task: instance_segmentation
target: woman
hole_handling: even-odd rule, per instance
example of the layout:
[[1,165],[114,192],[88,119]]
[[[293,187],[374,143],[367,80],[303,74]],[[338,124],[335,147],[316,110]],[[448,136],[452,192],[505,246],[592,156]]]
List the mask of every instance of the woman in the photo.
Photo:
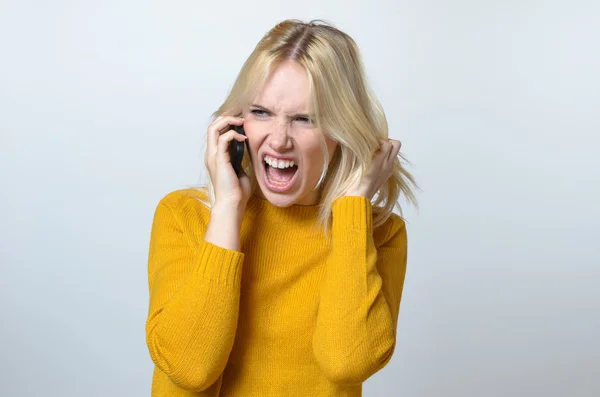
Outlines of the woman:
[[[157,208],[152,229],[149,257],[150,308],[146,326],[147,345],[155,367],[151,395],[155,396],[360,396],[363,382],[387,364],[395,349],[397,320],[406,266],[407,242],[404,221],[392,212],[401,193],[414,202],[412,177],[402,167],[399,160],[400,142],[388,138],[385,114],[368,88],[356,44],[348,35],[325,23],[286,20],[267,33],[245,63],[226,101],[215,113],[208,129],[205,161],[211,181],[207,188],[174,191],[162,199]],[[232,167],[228,149],[233,140],[247,143],[239,179]],[[243,126],[246,136],[237,133],[230,126]]]

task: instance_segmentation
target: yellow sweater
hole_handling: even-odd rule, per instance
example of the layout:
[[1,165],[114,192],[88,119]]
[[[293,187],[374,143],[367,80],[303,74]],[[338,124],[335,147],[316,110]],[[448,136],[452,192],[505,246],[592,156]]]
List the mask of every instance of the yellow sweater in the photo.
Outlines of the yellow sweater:
[[352,397],[361,396],[363,382],[387,364],[394,352],[397,321],[406,268],[407,240],[404,220],[393,214],[384,225],[373,230],[370,201],[361,197],[342,197],[335,201],[332,210],[331,239],[327,240],[321,227],[314,227],[319,206],[274,207],[266,200],[252,196],[248,203],[241,229],[241,252],[225,249],[204,241],[203,237],[211,212],[194,198],[198,191],[188,189],[173,192],[164,197],[157,206],[151,233],[148,270],[150,300],[146,331],[146,343],[155,366],[152,383],[152,396],[210,396],[233,397],[273,396]]

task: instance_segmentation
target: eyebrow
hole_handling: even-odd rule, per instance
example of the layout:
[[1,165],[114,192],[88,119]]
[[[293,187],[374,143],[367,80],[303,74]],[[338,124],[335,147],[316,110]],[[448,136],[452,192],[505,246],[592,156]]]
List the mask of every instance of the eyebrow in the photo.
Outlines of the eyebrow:
[[[299,114],[294,114],[288,117],[294,118],[299,117],[303,117],[309,119],[314,119],[309,114],[303,113],[297,113]],[[261,105],[257,104],[251,104],[250,107],[252,107],[269,112],[270,113],[274,113],[274,112],[267,108]]]

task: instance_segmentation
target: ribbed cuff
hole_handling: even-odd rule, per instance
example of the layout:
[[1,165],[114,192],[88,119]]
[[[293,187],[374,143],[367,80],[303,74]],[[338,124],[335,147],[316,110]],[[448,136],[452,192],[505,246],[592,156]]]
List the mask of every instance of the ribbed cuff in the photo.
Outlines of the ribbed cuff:
[[332,213],[333,221],[332,225],[334,229],[349,229],[347,228],[363,230],[372,228],[372,208],[370,200],[361,196],[344,196],[335,200],[332,205]]
[[240,252],[223,248],[203,240],[200,244],[197,260],[196,269],[199,273],[201,277],[217,282],[224,285],[239,287],[241,283],[242,266],[245,255]]

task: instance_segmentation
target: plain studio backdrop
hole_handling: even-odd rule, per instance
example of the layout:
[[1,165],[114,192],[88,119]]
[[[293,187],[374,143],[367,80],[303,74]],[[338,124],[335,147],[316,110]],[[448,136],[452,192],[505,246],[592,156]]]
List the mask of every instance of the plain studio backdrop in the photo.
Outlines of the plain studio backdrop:
[[120,1],[1,1],[0,5],[0,223],[1,255],[0,396],[148,396],[153,366],[145,344],[144,326],[148,310],[147,258],[150,229],[155,206],[167,192],[201,182],[205,133],[210,115],[224,99],[243,63],[263,34],[283,18],[327,19],[352,36],[361,48],[369,80],[387,112],[392,137],[403,141],[403,150],[420,185],[420,211],[406,207],[409,238],[409,262],[399,322],[397,348],[391,363],[365,383],[364,396],[446,397],[451,396],[591,397],[600,395],[600,241],[600,116],[600,4],[595,1],[321,1],[282,2]]

